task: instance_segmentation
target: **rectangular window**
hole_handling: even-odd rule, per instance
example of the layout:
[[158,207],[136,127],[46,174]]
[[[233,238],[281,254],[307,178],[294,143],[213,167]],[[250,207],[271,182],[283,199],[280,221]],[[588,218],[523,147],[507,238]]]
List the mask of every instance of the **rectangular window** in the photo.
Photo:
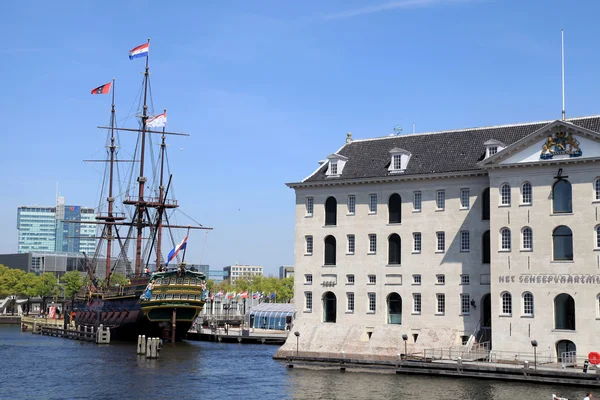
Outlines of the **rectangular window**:
[[436,206],[437,210],[444,210],[445,208],[445,190],[438,190],[436,193]]
[[421,233],[419,232],[414,232],[413,235],[413,252],[420,253],[422,248]]
[[376,284],[376,275],[368,275],[368,283],[371,284]]
[[464,189],[461,189],[460,199],[461,203],[461,209],[469,209],[470,207],[470,189],[466,188],[462,188]]
[[337,175],[338,173],[338,167],[337,162],[332,162],[330,165],[330,174],[333,175]]
[[523,311],[524,315],[531,316],[532,316],[534,311],[533,306],[533,295],[528,292],[523,295]]
[[436,281],[438,285],[444,285],[445,283],[445,275],[443,274],[437,274],[436,277]]
[[445,314],[445,294],[441,293],[437,293],[439,294],[436,294],[437,308],[435,309],[437,309],[436,313],[439,314]]
[[490,146],[488,149],[488,156],[492,156],[492,155],[496,154],[498,149],[497,146]]
[[437,242],[437,252],[445,252],[445,232],[436,232]]
[[369,234],[369,253],[376,253],[377,247],[376,235],[374,234]]
[[416,211],[421,211],[422,203],[422,192],[420,191],[415,191],[413,194],[413,210]]
[[371,214],[375,214],[377,211],[377,194],[372,194],[370,195],[369,208],[369,213]]
[[461,285],[470,285],[470,276],[467,274],[463,274],[459,277],[461,277]]
[[351,234],[352,235],[347,235],[348,245],[348,254],[354,254],[355,250],[355,235]]
[[461,314],[464,315],[468,315],[470,312],[470,295],[468,294],[461,294]]
[[413,293],[412,298],[413,296],[413,313],[418,314],[422,313],[421,312],[421,294],[419,293]]
[[346,293],[347,297],[347,311],[350,312],[354,312],[354,293],[352,292],[348,292]]
[[314,198],[312,197],[307,197],[306,200],[306,216],[313,216],[314,202]]
[[353,285],[355,282],[355,276],[352,274],[348,274],[350,275],[346,275],[347,280],[347,284]]
[[313,237],[311,236],[307,236],[305,237],[306,243],[306,255],[312,255],[313,253]]
[[312,292],[308,291],[306,292],[305,293],[305,310],[308,311],[312,311]]
[[469,252],[470,250],[470,235],[469,231],[461,231],[461,252]]
[[311,284],[313,283],[313,278],[312,274],[305,274],[305,283],[310,285]]
[[413,277],[413,284],[416,285],[420,285],[421,283],[421,275],[419,274],[414,274]]
[[393,157],[393,169],[396,170],[401,170],[401,154],[394,154]]
[[355,195],[349,195],[347,200],[348,214],[350,215],[354,215],[355,213],[356,199]]
[[374,293],[368,293],[368,308],[369,312],[373,313],[376,312],[376,294]]

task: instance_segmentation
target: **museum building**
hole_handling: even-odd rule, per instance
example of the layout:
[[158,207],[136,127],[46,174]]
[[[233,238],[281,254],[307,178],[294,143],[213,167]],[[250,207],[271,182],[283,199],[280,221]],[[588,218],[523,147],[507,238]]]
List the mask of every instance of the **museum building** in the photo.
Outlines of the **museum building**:
[[428,133],[392,135],[373,139],[354,140],[349,132],[345,144],[302,181],[288,184],[296,193],[295,262],[295,297],[301,340],[306,351],[391,353],[407,343],[413,353],[429,348],[481,343],[498,352],[531,352],[532,340],[537,341],[539,353],[559,358],[565,352],[583,355],[600,349],[595,333],[600,327],[600,226],[598,210],[600,203],[600,116]]

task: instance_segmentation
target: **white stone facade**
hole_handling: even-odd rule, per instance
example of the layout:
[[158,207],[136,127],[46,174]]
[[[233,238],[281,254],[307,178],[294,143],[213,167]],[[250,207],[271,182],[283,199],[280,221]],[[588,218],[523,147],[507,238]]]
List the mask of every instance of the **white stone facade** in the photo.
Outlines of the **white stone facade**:
[[[453,173],[373,179],[333,180],[290,184],[296,191],[295,269],[295,298],[298,316],[295,324],[307,333],[299,338],[306,351],[335,353],[342,351],[388,355],[403,351],[401,335],[406,334],[410,353],[426,348],[459,346],[472,336],[480,341],[491,341],[493,350],[499,352],[531,352],[531,341],[535,339],[539,345],[538,350],[556,357],[563,351],[576,350],[578,355],[600,350],[593,333],[600,325],[600,235],[599,230],[600,182],[600,134],[557,120],[491,155],[487,149],[478,170]],[[562,131],[571,133],[582,151],[576,156],[558,153],[548,160],[539,156],[548,137]],[[564,225],[572,230],[573,260],[554,260],[553,230]],[[560,180],[570,182],[572,189],[572,212],[553,213],[553,185]],[[389,223],[388,201],[393,194],[401,196],[401,223]],[[391,265],[388,240],[393,233],[400,236],[400,263]],[[332,196],[337,202],[335,224],[326,223],[326,204]],[[401,316],[390,314],[389,296],[395,293],[401,297]],[[328,236],[335,237],[335,263],[324,255]],[[565,302],[555,307],[555,298],[562,293],[574,299],[574,310]],[[484,217],[484,193],[489,187],[489,219]],[[484,234],[489,230],[489,261],[484,255]],[[531,245],[523,243],[523,228],[531,228]],[[421,234],[421,250],[414,251],[414,233]],[[445,233],[445,249],[438,249],[438,232]],[[506,228],[510,230],[509,249],[506,236],[503,249],[501,231]],[[422,206],[416,211],[414,204],[415,192],[420,192]],[[414,294],[420,294],[421,310],[415,312]],[[523,202],[523,183],[531,184],[531,203],[526,188]],[[354,252],[348,250],[349,234],[354,236]],[[349,196],[354,196],[355,212],[349,212]],[[296,343],[293,337],[282,349],[292,350]],[[354,310],[348,308],[348,293],[353,293]],[[312,255],[307,250],[307,237],[312,237]],[[510,308],[502,297],[505,292],[511,295]],[[373,253],[370,235],[376,235],[376,249]],[[441,293],[445,297],[444,311],[439,310]],[[375,294],[375,311],[369,308],[374,305],[368,294]],[[371,206],[373,194],[377,199],[376,211]],[[510,194],[504,188],[504,201],[501,187],[510,184]],[[323,337],[328,337],[331,345],[322,344]],[[354,283],[349,282],[348,275],[354,275]],[[443,192],[444,206],[440,209],[441,196]],[[420,275],[420,285],[415,280],[414,275]],[[527,292],[527,303],[525,308],[523,295]],[[307,304],[307,296],[312,296],[312,304]]]

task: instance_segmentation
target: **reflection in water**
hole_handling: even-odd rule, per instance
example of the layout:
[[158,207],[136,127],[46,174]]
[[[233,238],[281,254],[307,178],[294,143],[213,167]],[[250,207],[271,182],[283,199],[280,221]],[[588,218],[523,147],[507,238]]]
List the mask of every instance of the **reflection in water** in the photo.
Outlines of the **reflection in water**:
[[483,400],[549,399],[552,391],[572,399],[583,398],[585,388],[571,388],[480,380],[370,373],[345,372],[326,370],[288,369],[285,363],[271,359],[277,346],[228,344],[207,342],[187,342],[174,344],[165,344],[158,360],[149,360],[136,354],[136,346],[132,344],[112,344],[103,346],[19,332],[18,326],[0,326],[0,399],[100,399],[107,400],[142,399],[146,400],[159,399],[179,400],[195,398],[202,399],[311,399],[341,400],[356,399],[438,399]]

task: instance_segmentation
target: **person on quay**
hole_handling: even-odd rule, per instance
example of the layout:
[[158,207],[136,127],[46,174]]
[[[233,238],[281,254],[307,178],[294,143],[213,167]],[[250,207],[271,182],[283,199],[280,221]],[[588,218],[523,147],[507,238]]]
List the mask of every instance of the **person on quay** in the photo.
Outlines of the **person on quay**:
[[593,396],[591,392],[587,392],[585,398],[584,396],[584,400],[592,400]]

